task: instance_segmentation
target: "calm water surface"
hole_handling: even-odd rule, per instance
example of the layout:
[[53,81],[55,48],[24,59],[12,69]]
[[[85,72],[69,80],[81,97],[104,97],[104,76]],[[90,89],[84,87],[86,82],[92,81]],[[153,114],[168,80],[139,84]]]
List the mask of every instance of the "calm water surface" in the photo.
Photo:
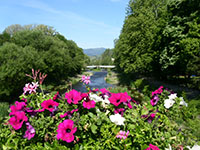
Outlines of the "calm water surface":
[[[89,86],[91,89],[96,88],[102,89],[103,88],[114,87],[114,85],[106,83],[107,82],[103,79],[106,77],[107,73],[107,71],[102,71],[100,72],[93,72],[93,74],[90,79],[91,83],[90,82]],[[83,84],[82,82],[78,82],[78,83],[72,86],[72,88],[80,92],[87,92],[87,90]]]

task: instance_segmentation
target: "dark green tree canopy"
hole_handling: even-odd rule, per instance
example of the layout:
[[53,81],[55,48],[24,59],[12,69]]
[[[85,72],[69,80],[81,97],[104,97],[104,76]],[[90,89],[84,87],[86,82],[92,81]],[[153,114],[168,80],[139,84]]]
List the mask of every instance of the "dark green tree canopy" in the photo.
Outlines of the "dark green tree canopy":
[[32,68],[42,70],[40,71],[48,74],[47,78],[48,83],[53,84],[59,84],[63,80],[67,80],[69,76],[73,76],[81,72],[82,69],[86,64],[85,56],[82,49],[78,47],[74,41],[68,40],[62,35],[57,32],[51,27],[44,25],[28,25],[24,26],[18,25],[12,25],[7,27],[4,32],[0,36],[0,82],[0,99],[6,99],[5,96],[12,96],[21,95],[23,87],[27,81],[25,74],[30,73]]

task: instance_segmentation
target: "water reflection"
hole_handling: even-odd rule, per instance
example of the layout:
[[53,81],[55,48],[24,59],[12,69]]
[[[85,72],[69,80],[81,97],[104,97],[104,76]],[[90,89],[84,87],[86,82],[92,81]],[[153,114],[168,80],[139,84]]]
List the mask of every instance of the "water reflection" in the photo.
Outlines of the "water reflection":
[[[107,71],[102,71],[100,72],[93,72],[93,74],[90,79],[91,80],[91,84],[90,82],[89,86],[91,89],[95,88],[99,88],[99,89],[103,88],[114,87],[114,85],[106,83],[107,82],[103,79],[106,77],[107,73]],[[78,91],[83,92],[87,92],[87,90],[83,84],[82,82],[78,82],[78,83],[72,86],[72,88]]]

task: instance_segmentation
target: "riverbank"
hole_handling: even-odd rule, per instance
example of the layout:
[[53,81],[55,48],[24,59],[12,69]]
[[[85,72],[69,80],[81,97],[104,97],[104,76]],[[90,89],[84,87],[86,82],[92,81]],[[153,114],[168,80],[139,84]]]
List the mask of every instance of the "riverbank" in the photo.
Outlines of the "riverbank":
[[113,84],[114,85],[118,85],[119,83],[118,76],[117,78],[117,73],[116,73],[112,71],[108,71],[107,76],[105,78],[106,83]]

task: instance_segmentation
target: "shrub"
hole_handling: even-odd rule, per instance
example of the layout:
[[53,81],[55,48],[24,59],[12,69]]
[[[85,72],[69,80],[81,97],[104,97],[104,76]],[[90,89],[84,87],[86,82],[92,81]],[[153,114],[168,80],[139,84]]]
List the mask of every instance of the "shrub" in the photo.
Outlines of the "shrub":
[[[50,93],[46,94],[36,92],[36,89],[42,86],[36,83],[26,84],[28,85],[24,89],[24,94],[20,96],[21,102],[16,101],[15,104],[10,107],[10,116],[5,118],[0,126],[0,148],[7,149],[91,149],[128,149],[143,150],[149,147],[157,147],[161,149],[164,149],[170,145],[175,149],[189,145],[193,145],[195,142],[195,138],[188,127],[183,127],[176,123],[177,118],[183,118],[187,120],[193,116],[188,110],[187,105],[183,98],[179,97],[169,91],[165,90],[161,87],[152,93],[151,100],[146,103],[142,104],[137,103],[133,98],[129,96],[127,92],[114,93],[104,89],[93,89],[86,93],[81,93],[75,90],[67,91],[64,97],[61,97],[58,92],[54,95]],[[82,79],[85,84],[84,78]]]
[[2,101],[6,101],[10,102],[14,100],[11,100],[11,99],[20,95],[21,95],[22,91],[22,87],[24,86],[26,82],[28,82],[27,78],[25,75],[27,72],[27,70],[31,70],[32,67],[38,67],[43,68],[44,64],[40,57],[37,53],[34,48],[27,46],[23,48],[12,43],[5,43],[4,45],[0,47],[0,100]]

